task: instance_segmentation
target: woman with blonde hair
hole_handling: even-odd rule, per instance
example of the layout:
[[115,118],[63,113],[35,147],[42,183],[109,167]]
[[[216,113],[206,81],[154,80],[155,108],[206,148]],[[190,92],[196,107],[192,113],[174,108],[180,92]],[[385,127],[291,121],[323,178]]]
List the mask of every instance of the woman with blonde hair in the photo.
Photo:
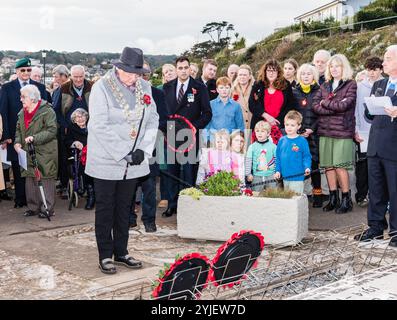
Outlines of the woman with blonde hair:
[[171,64],[164,64],[162,67],[162,85],[161,85],[156,88],[161,89],[162,89],[163,85],[177,78],[176,70],[175,66]]
[[246,64],[242,64],[239,68],[237,72],[237,76],[232,86],[231,96],[234,100],[240,104],[243,115],[245,128],[249,130],[252,117],[252,113],[249,109],[249,99],[254,81],[252,74],[252,70],[250,66]]
[[[318,115],[318,127],[317,132],[320,137],[319,144],[320,166],[326,168],[326,175],[330,192],[330,198],[329,203],[322,209],[327,212],[334,210],[340,214],[346,213],[353,210],[353,204],[351,198],[348,169],[352,167],[353,161],[353,141],[355,134],[355,110],[357,85],[353,78],[353,72],[349,62],[345,56],[341,54],[336,54],[329,59],[325,74],[326,81],[320,88],[313,100],[313,109]],[[338,184],[342,190],[342,198],[339,202]]]

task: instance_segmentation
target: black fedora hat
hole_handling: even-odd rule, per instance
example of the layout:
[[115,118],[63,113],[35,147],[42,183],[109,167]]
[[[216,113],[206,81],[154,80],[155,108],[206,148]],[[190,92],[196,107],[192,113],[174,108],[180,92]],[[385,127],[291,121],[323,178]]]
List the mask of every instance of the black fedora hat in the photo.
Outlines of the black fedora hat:
[[135,73],[139,74],[150,73],[149,69],[143,68],[144,59],[142,50],[138,48],[135,48],[125,47],[122,52],[119,61],[115,62],[114,64],[117,68],[121,69],[126,72],[131,73]]

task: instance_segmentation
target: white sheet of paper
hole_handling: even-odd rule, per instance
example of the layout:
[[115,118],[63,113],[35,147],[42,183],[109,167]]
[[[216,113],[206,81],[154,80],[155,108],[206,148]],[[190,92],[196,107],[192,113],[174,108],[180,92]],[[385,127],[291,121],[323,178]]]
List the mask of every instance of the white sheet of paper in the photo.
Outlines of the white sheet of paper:
[[387,107],[392,106],[392,102],[389,96],[385,96],[379,97],[372,96],[370,97],[365,97],[364,99],[367,106],[369,112],[372,116],[379,115],[388,115],[385,111],[385,107]]
[[369,132],[359,131],[357,132],[364,141],[360,143],[360,152],[362,153],[366,153],[368,148]]
[[9,165],[11,165],[11,162],[7,161],[7,148],[3,149],[0,146],[0,158],[2,163]]
[[26,150],[25,152],[22,148],[18,154],[19,165],[24,169],[27,170],[27,155]]

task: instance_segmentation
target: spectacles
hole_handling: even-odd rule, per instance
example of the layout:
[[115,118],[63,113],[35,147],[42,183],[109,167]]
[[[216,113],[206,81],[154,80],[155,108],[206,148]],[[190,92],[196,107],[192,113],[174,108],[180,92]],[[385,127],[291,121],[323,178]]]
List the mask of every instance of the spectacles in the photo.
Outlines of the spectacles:
[[266,72],[271,73],[276,73],[279,71],[272,69],[267,69]]
[[31,72],[33,70],[30,68],[26,68],[28,69],[20,69],[20,72],[23,73],[27,72]]

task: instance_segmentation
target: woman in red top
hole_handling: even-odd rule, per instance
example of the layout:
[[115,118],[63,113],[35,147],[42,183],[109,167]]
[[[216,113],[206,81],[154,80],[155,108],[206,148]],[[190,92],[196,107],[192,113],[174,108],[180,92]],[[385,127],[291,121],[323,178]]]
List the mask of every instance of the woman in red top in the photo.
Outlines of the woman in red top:
[[260,69],[257,81],[254,85],[250,96],[249,105],[250,110],[253,114],[251,122],[252,131],[258,121],[264,120],[270,123],[272,127],[272,136],[274,144],[278,142],[279,136],[277,128],[281,129],[284,128],[284,117],[289,111],[295,109],[295,105],[296,103],[292,91],[292,87],[285,79],[283,75],[283,71],[277,60],[271,59],[266,62]]

